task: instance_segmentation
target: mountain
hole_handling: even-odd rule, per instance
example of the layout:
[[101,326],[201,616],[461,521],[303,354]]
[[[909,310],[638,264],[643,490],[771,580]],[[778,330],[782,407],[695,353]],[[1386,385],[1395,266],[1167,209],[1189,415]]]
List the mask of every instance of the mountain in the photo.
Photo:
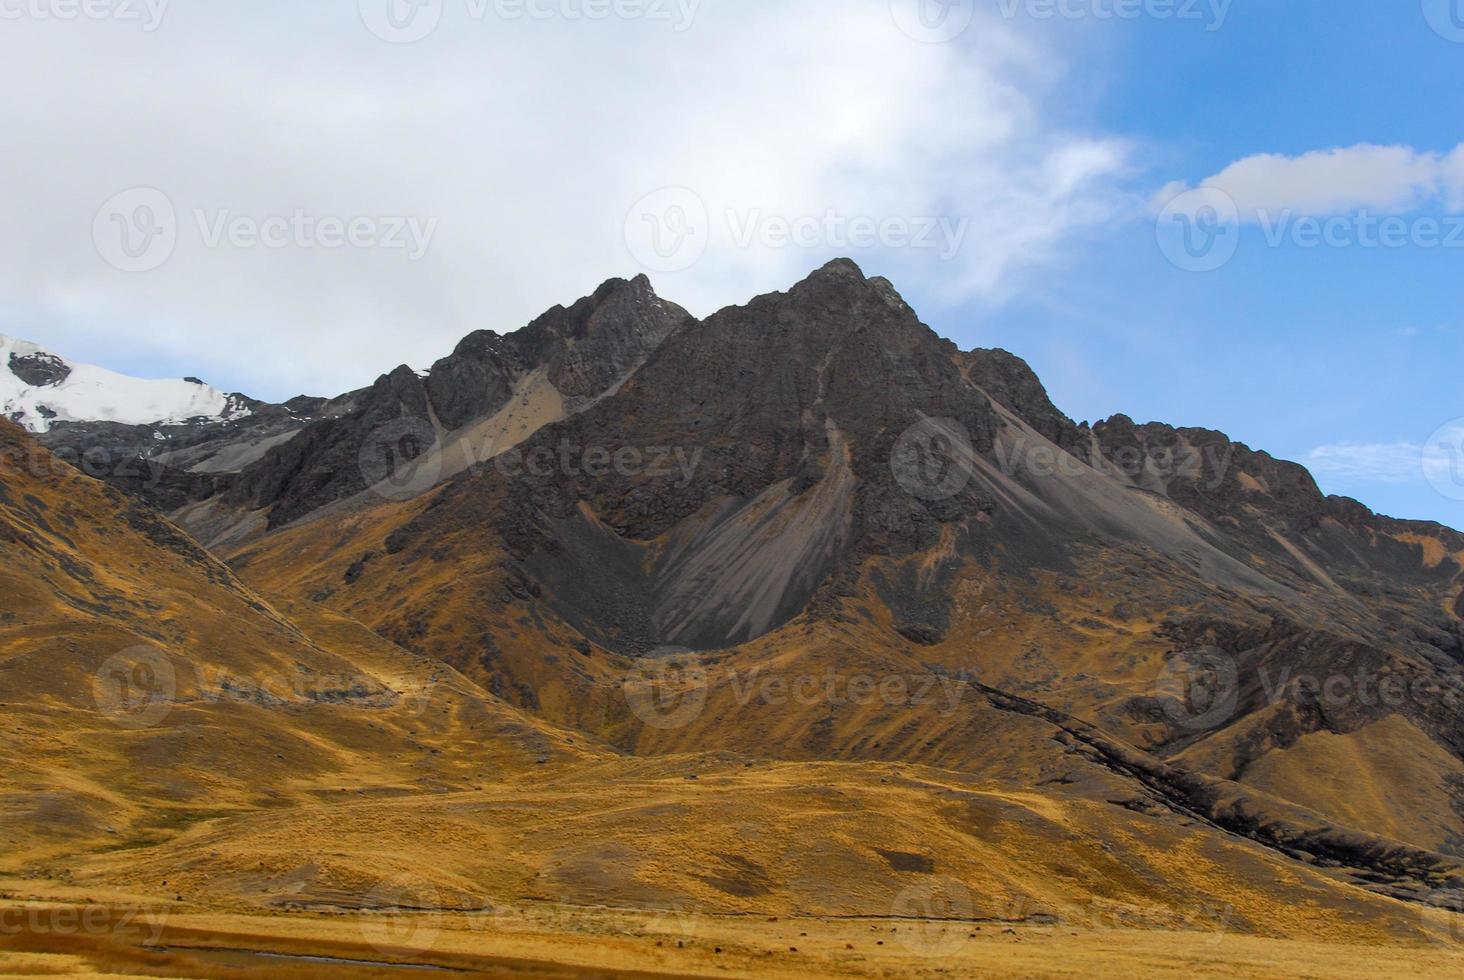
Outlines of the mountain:
[[[201,908],[297,906],[323,912],[381,908],[380,883],[405,876],[435,900],[384,904],[446,911],[535,904],[674,910],[761,922],[781,916],[885,920],[940,882],[968,890],[948,921],[1038,921],[1085,929],[1110,921],[1335,943],[1441,943],[1464,908],[1464,535],[1436,524],[1394,520],[1320,491],[1305,469],[1206,430],[1115,418],[1081,426],[1062,414],[1022,359],[1003,350],[960,350],[924,325],[890,283],[840,259],[791,287],[699,320],[656,296],[646,278],[613,281],[511,334],[474,333],[424,375],[401,367],[364,390],[274,415],[275,434],[239,449],[248,420],[203,422],[151,461],[166,475],[144,490],[108,472],[92,482],[10,427],[3,459],[53,461],[0,479],[0,543],[14,562],[0,611],[0,698],[29,712],[6,737],[46,762],[0,785],[0,836],[26,844],[8,867],[147,896],[168,882]],[[84,688],[114,649],[158,644],[180,677],[192,661],[247,693],[248,710],[186,685],[165,719],[140,734],[109,732]],[[91,822],[49,844],[42,800],[84,807]],[[211,814],[175,833],[132,801]],[[124,818],[128,852],[111,854],[102,825]],[[266,680],[350,676],[350,683],[268,685]]]
[[571,306],[552,309],[521,330],[502,338],[491,330],[473,333],[422,376],[403,365],[352,398],[351,410],[306,428],[299,436],[269,449],[260,460],[245,466],[219,505],[209,511],[210,520],[267,512],[267,527],[277,528],[326,505],[364,493],[385,480],[379,492],[390,497],[412,493],[412,486],[394,482],[401,463],[430,469],[433,480],[460,472],[508,449],[544,425],[569,417],[617,390],[664,338],[691,319],[684,310],[656,297],[644,275],[632,281],[613,280]]
[[[969,915],[1051,922],[1121,899],[1124,917],[1155,926],[1326,936],[1337,915],[1362,914],[1354,935],[1421,935],[1426,926],[1402,904],[1358,886],[1405,895],[1459,871],[1447,859],[1360,834],[1339,832],[1277,799],[1176,770],[1058,712],[947,676],[872,645],[859,668],[933,683],[903,709],[854,702],[810,741],[796,726],[769,740],[728,722],[738,709],[720,683],[703,722],[655,728],[662,745],[643,739],[631,755],[587,731],[561,728],[514,707],[438,660],[413,654],[328,607],[281,593],[267,599],[141,502],[86,477],[0,422],[0,540],[7,556],[0,602],[0,743],[15,762],[0,779],[0,888],[23,880],[28,894],[157,896],[183,915],[213,908],[387,910],[426,900],[463,911],[523,902],[610,903],[716,912],[866,917],[897,908],[933,872],[970,884]],[[832,653],[846,670],[851,651],[797,631],[769,652],[744,650],[750,666]],[[637,673],[633,663],[596,650],[565,653],[590,673],[610,666],[623,684]],[[1268,835],[1223,832],[1211,821],[1263,813]],[[1175,864],[1166,856],[1200,835],[1207,843],[1204,864]],[[1273,840],[1330,855],[1325,869],[1293,860]],[[656,715],[630,694],[617,723]],[[837,762],[898,756],[898,767],[850,768]],[[736,854],[706,843],[730,832],[747,835]],[[1260,917],[1255,911],[1278,897],[1294,912]]]
[[[401,365],[366,388],[329,399],[302,396],[278,406],[231,394],[226,412],[115,411],[100,395],[88,402],[73,400],[72,412],[34,427],[45,445],[88,472],[174,515],[206,543],[245,538],[289,522],[326,505],[376,490],[388,496],[411,495],[413,479],[397,480],[400,464],[413,461],[431,476],[422,486],[490,459],[544,425],[576,413],[616,390],[666,336],[691,319],[685,311],[655,296],[646,277],[613,281],[568,307],[555,307],[521,330],[503,337],[489,330],[475,332],[424,373]],[[141,382],[100,371],[106,392],[124,392],[154,384],[172,392],[174,382]]]
[[268,404],[239,393],[226,394],[194,378],[179,380],[149,380],[130,377],[96,367],[72,363],[31,343],[0,337],[0,415],[22,426],[63,459],[164,511],[175,510],[197,497],[218,493],[240,469],[259,458],[269,447],[288,440],[310,423],[346,410],[353,403],[351,394],[334,400],[301,396],[281,405]]
[[0,414],[32,432],[45,433],[59,424],[81,422],[107,422],[133,426],[180,424],[190,422],[235,420],[249,415],[248,401],[241,396],[225,394],[197,380],[146,380],[133,378],[93,366],[72,363],[31,343],[0,336]]
[[[563,737],[503,706],[442,667],[429,666],[336,616],[292,603],[273,603],[247,587],[227,567],[146,504],[82,474],[0,420],[0,540],[5,556],[0,585],[0,703],[5,709],[7,756],[14,761],[0,794],[11,859],[28,860],[68,851],[78,840],[152,838],[171,813],[240,808],[311,797],[311,785],[366,772],[407,782],[470,778],[489,760],[528,767],[557,744],[578,753]],[[514,735],[416,767],[406,762],[424,754],[410,733],[437,722],[422,716],[424,694],[459,713],[452,724],[490,724]]]
[[[1006,351],[960,351],[924,326],[888,283],[837,261],[793,288],[677,329],[614,395],[531,436],[503,458],[444,479],[419,496],[326,513],[226,552],[245,577],[323,600],[405,646],[451,664],[517,704],[571,726],[600,725],[617,700],[618,667],[596,669],[596,656],[655,657],[670,648],[732,662],[820,639],[815,674],[854,655],[966,677],[1078,716],[1142,748],[1212,776],[1261,787],[1431,851],[1464,857],[1464,718],[1456,692],[1464,690],[1464,535],[1438,525],[1381,518],[1354,501],[1323,496],[1305,470],[1212,433],[1116,418],[1080,427],[1054,408],[1030,368]],[[961,762],[941,740],[843,743],[815,725],[798,738],[754,739],[761,751]],[[1365,807],[1316,780],[1345,758],[1362,770],[1378,801]],[[1200,726],[1187,706],[1217,665],[1233,706]],[[707,746],[745,748],[753,712],[708,725]],[[674,746],[632,723],[601,732],[627,748]],[[644,466],[590,468],[590,452],[609,460],[623,450],[642,453]],[[1353,693],[1317,699],[1294,686],[1335,678]],[[1383,680],[1412,693],[1385,702],[1363,692]],[[1404,813],[1387,812],[1400,795],[1413,801]]]

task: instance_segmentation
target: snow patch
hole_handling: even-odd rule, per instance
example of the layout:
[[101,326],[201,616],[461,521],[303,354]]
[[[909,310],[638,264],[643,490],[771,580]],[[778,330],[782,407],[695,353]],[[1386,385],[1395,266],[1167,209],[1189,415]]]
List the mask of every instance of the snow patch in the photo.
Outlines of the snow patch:
[[56,422],[105,421],[131,425],[178,424],[201,418],[212,420],[243,418],[251,412],[231,407],[229,396],[210,386],[179,380],[138,379],[93,366],[77,364],[59,358],[72,372],[62,383],[44,387],[29,386],[10,370],[11,355],[25,358],[49,353],[37,345],[0,335],[0,413],[33,433],[47,432]]

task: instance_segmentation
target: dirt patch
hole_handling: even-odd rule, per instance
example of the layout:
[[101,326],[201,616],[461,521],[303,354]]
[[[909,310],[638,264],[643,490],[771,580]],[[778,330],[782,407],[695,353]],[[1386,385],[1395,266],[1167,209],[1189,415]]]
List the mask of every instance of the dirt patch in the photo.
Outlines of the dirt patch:
[[891,869],[900,872],[931,874],[935,872],[935,863],[933,859],[927,856],[908,852],[892,851],[881,849],[876,849],[889,865]]
[[772,882],[765,868],[739,855],[718,853],[713,855],[725,865],[720,874],[696,876],[699,880],[729,895],[744,898],[754,898],[771,894]]

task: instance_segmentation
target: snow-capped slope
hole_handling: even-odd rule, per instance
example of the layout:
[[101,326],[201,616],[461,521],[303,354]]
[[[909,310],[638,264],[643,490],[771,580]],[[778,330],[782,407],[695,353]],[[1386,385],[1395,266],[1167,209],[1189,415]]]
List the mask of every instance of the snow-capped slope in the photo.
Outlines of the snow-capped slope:
[[32,344],[0,335],[0,414],[34,432],[47,432],[55,422],[107,421],[133,425],[174,424],[197,419],[224,420],[250,414],[226,394],[206,384],[183,380],[150,380],[131,377],[93,366],[70,363]]

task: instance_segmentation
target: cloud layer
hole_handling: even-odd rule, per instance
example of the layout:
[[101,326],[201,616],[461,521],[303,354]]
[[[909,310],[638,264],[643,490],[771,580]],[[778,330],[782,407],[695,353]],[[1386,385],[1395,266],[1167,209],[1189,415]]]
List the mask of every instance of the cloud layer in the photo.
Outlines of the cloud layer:
[[[200,374],[249,365],[240,383],[268,395],[332,392],[363,383],[398,362],[429,363],[472,328],[515,329],[552,303],[572,301],[607,277],[643,271],[625,240],[626,216],[642,197],[662,187],[690,188],[707,207],[707,250],[696,264],[655,278],[660,291],[702,313],[788,283],[831,253],[845,252],[927,294],[998,299],[1061,254],[1064,242],[1117,210],[1110,183],[1129,167],[1124,143],[1054,129],[1043,106],[1061,79],[1061,58],[993,16],[945,44],[922,43],[901,29],[886,0],[820,0],[795,5],[767,0],[703,0],[687,26],[644,18],[572,19],[562,14],[504,19],[481,5],[445,0],[440,29],[414,44],[389,44],[368,31],[355,0],[310,4],[266,1],[247,5],[175,4],[153,32],[122,21],[9,21],[0,37],[0,80],[13,95],[0,113],[13,152],[0,156],[8,222],[0,246],[0,326],[83,359],[126,347],[145,365],[160,351],[191,352]],[[106,234],[142,234],[157,209],[97,217],[99,207],[119,193],[136,187],[160,190],[176,212],[176,243],[164,264],[144,272],[121,272],[97,253],[93,222]],[[943,217],[961,231],[956,249],[910,247],[897,237],[856,249],[821,233],[789,245],[776,240],[779,221],[826,227]],[[414,262],[408,249],[320,245],[319,222],[436,222],[426,254]],[[742,244],[734,228],[759,232]]]
[[1314,448],[1304,462],[1315,474],[1362,482],[1394,484],[1404,484],[1418,481],[1422,476],[1423,446],[1406,442],[1390,443],[1338,443]]
[[1155,198],[1159,208],[1179,195],[1195,189],[1221,190],[1233,200],[1243,221],[1256,222],[1263,215],[1275,216],[1285,212],[1314,217],[1326,217],[1362,210],[1392,215],[1438,205],[1452,212],[1464,211],[1464,144],[1447,153],[1421,151],[1411,147],[1362,144],[1350,147],[1319,150],[1295,156],[1259,154],[1241,159],[1193,187],[1182,182],[1171,183]]
[[1339,443],[1318,447],[1310,452],[1305,463],[1315,473],[1351,483],[1400,485],[1424,482],[1440,495],[1451,500],[1464,500],[1464,417],[1445,424],[1421,443],[1402,441],[1391,443]]

